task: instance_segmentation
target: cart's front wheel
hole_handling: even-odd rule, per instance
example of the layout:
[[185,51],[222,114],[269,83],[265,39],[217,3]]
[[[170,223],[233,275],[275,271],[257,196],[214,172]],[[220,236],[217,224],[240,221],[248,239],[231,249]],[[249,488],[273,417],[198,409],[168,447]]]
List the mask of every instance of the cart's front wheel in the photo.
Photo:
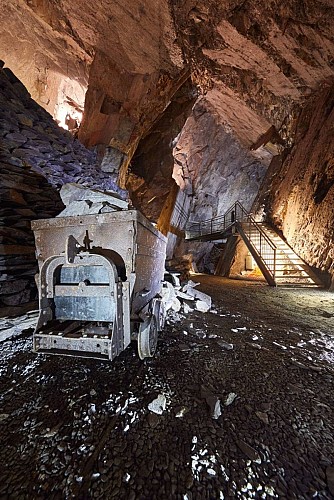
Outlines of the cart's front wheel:
[[139,358],[143,360],[144,359],[149,357],[153,357],[156,350],[158,338],[158,334],[157,319],[153,313],[150,317],[140,324],[138,336],[138,350]]

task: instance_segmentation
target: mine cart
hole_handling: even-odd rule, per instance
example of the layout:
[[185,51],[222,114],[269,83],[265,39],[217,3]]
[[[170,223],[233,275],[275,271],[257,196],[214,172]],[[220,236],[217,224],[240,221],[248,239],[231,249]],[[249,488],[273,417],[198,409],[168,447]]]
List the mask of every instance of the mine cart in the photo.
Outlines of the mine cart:
[[153,356],[157,342],[157,333],[163,328],[164,312],[159,293],[161,289],[164,271],[166,238],[137,210],[123,210],[105,214],[60,217],[32,222],[39,266],[39,317],[33,341],[35,351],[112,360],[126,348],[132,339],[137,339],[140,359]]

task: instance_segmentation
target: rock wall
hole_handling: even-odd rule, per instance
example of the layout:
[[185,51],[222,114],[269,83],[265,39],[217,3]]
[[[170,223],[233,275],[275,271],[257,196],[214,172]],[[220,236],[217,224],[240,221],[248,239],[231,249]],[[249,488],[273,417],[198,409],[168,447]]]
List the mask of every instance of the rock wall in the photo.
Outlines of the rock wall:
[[[182,204],[182,208],[188,210],[188,221],[201,221],[224,214],[234,202],[239,200],[249,211],[253,203],[272,156],[269,150],[262,147],[255,151],[248,149],[256,138],[256,132],[247,136],[246,130],[238,137],[230,126],[233,116],[228,116],[228,109],[222,112],[219,97],[220,93],[216,91],[209,91],[205,98],[200,98],[195,105],[179,136],[174,149],[174,166],[173,177],[185,195],[184,199],[192,201]],[[174,257],[180,259],[184,255],[190,254],[197,269],[202,272],[214,272],[216,264],[222,251],[222,246],[209,243],[184,242],[181,238],[174,239]],[[250,123],[244,118],[245,127],[250,130]],[[239,102],[239,114],[241,117],[243,105]],[[178,229],[184,229],[184,225],[177,224]],[[261,124],[262,130],[267,128]],[[172,241],[168,249],[171,251]],[[257,116],[252,116],[254,122]]]
[[150,130],[140,142],[131,163],[131,172],[128,176],[126,187],[129,191],[133,204],[137,207],[151,220],[155,222],[159,219],[160,214],[174,183],[172,176],[174,165],[173,148],[196,99],[196,90],[189,79],[176,93],[160,118],[155,122]]
[[58,127],[50,115],[33,100],[23,85],[8,68],[1,68],[0,73],[0,248],[0,314],[18,314],[21,310],[31,306],[31,302],[36,299],[36,288],[34,278],[37,268],[33,234],[30,229],[30,221],[34,219],[52,217],[59,213],[63,208],[57,189],[66,182],[77,182],[92,187],[115,188],[114,184],[110,182],[108,175],[99,171],[96,153],[87,150],[66,131]]
[[267,168],[266,160],[261,161],[241,144],[227,124],[222,121],[219,112],[208,98],[200,100],[194,108],[191,116],[184,127],[174,150],[174,155],[176,162],[173,176],[182,188],[192,183],[192,202],[190,220],[203,220],[223,214],[237,199],[244,205],[246,209],[250,209]]
[[278,157],[273,160],[273,165],[269,168],[255,205],[255,210],[264,210],[266,218],[275,226],[282,231],[284,236],[297,253],[310,265],[324,273],[323,277],[332,276],[332,286],[334,286],[334,143],[333,139],[334,119],[334,86],[333,81],[327,81],[307,102],[299,116],[297,124],[294,146],[287,156]]

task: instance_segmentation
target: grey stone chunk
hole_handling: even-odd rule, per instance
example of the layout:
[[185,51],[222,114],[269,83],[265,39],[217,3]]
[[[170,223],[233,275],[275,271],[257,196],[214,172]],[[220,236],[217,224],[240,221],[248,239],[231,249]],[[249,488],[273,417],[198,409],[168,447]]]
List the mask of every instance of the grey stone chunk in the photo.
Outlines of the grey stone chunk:
[[243,441],[242,440],[238,440],[237,443],[237,445],[242,452],[252,461],[254,461],[258,463],[261,463],[261,458],[257,451],[252,447]]
[[118,173],[119,170],[126,156],[123,152],[112,147],[107,147],[101,164],[101,168],[102,172],[111,173]]
[[225,342],[226,341],[219,340],[218,339],[217,344],[224,349],[229,350],[233,350],[234,347],[233,344]]
[[108,202],[110,205],[120,209],[128,209],[128,203],[120,198],[117,193],[110,193],[86,188],[78,184],[74,183],[69,183],[63,185],[60,191],[60,195],[63,203],[67,206],[76,201],[81,201],[85,200],[93,203],[98,202]]

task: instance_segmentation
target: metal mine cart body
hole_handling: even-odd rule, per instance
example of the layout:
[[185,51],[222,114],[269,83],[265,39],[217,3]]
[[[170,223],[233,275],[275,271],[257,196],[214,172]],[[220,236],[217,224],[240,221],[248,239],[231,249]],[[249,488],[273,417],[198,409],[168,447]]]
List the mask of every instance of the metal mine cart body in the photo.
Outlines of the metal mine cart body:
[[153,356],[157,341],[157,332],[163,328],[164,312],[159,293],[161,289],[164,271],[166,238],[137,210],[123,210],[104,214],[62,217],[52,219],[33,221],[32,226],[35,236],[39,271],[39,317],[33,341],[35,351],[112,360],[127,347],[133,338],[137,339],[140,359]]

